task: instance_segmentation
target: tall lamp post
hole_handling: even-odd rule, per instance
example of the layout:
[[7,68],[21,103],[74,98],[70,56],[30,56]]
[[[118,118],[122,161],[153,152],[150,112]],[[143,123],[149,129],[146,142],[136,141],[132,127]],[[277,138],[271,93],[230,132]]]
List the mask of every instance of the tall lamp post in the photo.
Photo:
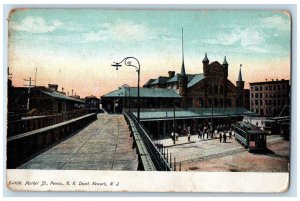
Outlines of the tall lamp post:
[[[128,57],[124,58],[121,62],[113,62],[115,63],[110,66],[116,67],[116,69],[117,71],[119,67],[122,67],[121,63],[125,62],[123,63],[127,66],[128,66],[136,68],[136,72],[138,73],[138,88],[137,105],[137,115],[139,125],[140,123],[140,64],[138,60],[134,57]],[[135,60],[137,62],[138,66],[132,64],[132,60]]]
[[213,112],[214,104],[214,99],[212,94],[212,98],[211,101],[212,99],[211,106],[211,127],[212,133],[214,129],[213,128],[213,114],[214,110]]
[[[125,88],[125,98],[126,96],[128,100],[128,98],[126,92],[127,87],[129,91],[129,100],[128,107],[130,113],[131,100],[130,102],[130,86],[127,84],[123,84],[122,87]],[[128,101],[124,101],[127,102],[128,102]]]

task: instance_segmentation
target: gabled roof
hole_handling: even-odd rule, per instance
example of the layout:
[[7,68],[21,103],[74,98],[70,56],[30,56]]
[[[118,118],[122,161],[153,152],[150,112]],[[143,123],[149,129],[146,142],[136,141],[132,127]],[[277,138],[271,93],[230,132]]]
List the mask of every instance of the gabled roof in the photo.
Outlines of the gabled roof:
[[196,74],[189,82],[187,87],[189,87],[187,88],[191,87],[205,78],[204,75],[205,74]]
[[211,66],[215,64],[219,65],[220,66],[222,65],[217,61],[213,61],[215,62],[212,62],[208,65]]
[[43,93],[54,98],[59,99],[70,101],[81,103],[85,103],[86,102],[76,99],[72,98],[61,93],[55,91],[49,92],[51,91],[40,91]]
[[177,74],[172,77],[172,78],[167,81],[167,83],[173,82],[177,82],[178,80],[178,78],[180,74],[177,73]]
[[[181,98],[181,96],[174,91],[174,90],[162,88],[140,88],[140,97],[145,98],[145,97],[154,98]],[[116,90],[102,96],[101,98],[105,98],[124,97],[137,97],[138,89],[135,87],[131,87],[129,88],[122,88],[118,90]]]
[[[204,79],[204,74],[200,73],[202,74],[187,74],[188,80],[188,88],[191,87],[203,79]],[[176,74],[174,77],[167,81],[167,83],[175,82],[179,82],[178,81],[180,74]]]
[[150,79],[142,86],[148,86],[156,79]]
[[169,79],[169,77],[159,76],[158,78],[153,81],[150,85],[161,84],[166,84]]

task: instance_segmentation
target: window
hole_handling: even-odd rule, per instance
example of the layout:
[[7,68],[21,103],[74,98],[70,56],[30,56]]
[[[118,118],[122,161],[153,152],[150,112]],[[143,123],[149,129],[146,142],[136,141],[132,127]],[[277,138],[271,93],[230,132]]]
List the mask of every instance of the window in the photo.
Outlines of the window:
[[218,86],[216,85],[214,85],[214,93],[217,94],[218,94]]
[[278,86],[278,90],[281,90],[281,86],[279,84]]
[[265,86],[265,90],[268,90],[268,86]]
[[232,105],[231,99],[228,99],[228,107],[231,107]]
[[210,85],[208,85],[208,93],[211,94],[212,92],[212,86]]
[[260,86],[260,91],[262,91],[262,86]]
[[204,98],[202,96],[199,100],[200,107],[204,107]]
[[260,93],[260,98],[262,98],[262,93]]
[[267,94],[266,92],[265,97],[268,98],[268,93]]
[[212,107],[212,99],[210,97],[208,100],[208,107]]
[[255,104],[257,107],[258,104],[258,100],[255,100]]
[[[214,99],[214,104],[213,102],[214,106],[213,104],[214,107],[218,107],[218,99]],[[221,102],[221,104],[222,104],[222,103]]]
[[221,84],[220,89],[220,93],[223,94],[223,86]]
[[272,90],[272,86],[269,86],[269,90]]
[[253,93],[251,93],[251,98],[253,98]]
[[255,91],[258,91],[258,86],[255,86]]
[[261,107],[263,104],[261,99],[260,102]]
[[268,100],[265,100],[265,105],[268,105]]
[[[223,99],[220,99],[219,102],[219,106],[222,107],[223,107]],[[225,102],[224,105],[226,104]]]
[[258,93],[256,93],[255,96],[255,98],[258,98]]
[[286,85],[284,84],[282,87],[283,91],[284,90],[286,89]]

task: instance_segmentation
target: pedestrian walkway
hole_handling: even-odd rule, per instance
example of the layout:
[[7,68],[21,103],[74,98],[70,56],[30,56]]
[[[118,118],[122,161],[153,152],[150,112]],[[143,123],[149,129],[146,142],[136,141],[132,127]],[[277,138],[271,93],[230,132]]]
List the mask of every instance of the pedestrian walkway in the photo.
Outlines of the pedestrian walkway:
[[132,148],[133,140],[130,136],[130,132],[123,115],[115,115],[99,114],[97,120],[82,130],[78,133],[34,158],[21,166],[20,169],[63,169],[86,170],[137,170],[138,162],[138,157],[135,149]]
[[[199,139],[197,135],[191,135],[191,143],[187,143],[187,136],[180,137],[175,146],[169,144],[173,144],[172,140],[170,139],[161,140],[160,142],[165,146],[167,146],[168,152],[170,154],[172,154],[172,158],[176,158],[177,168],[181,166],[182,170],[192,169],[195,168],[195,170],[220,171],[228,171],[231,167],[234,171],[242,165],[234,162],[239,160],[238,156],[244,156],[243,160],[248,157],[265,158],[277,158],[272,160],[279,160],[284,161],[287,159],[277,154],[263,154],[259,155],[251,154],[240,144],[235,140],[234,135],[231,140],[227,132],[227,139],[225,144],[223,141],[221,143],[218,134],[216,139]],[[282,142],[282,137],[278,136],[267,136],[267,141],[268,147],[276,143]],[[243,164],[243,168],[246,170],[250,169],[251,163],[249,163],[250,165]],[[229,161],[223,162],[219,162],[219,160],[223,160],[225,159]],[[278,154],[283,155],[287,153],[283,152]],[[210,163],[208,161],[214,161]],[[283,167],[281,165],[279,169]],[[272,168],[270,167],[264,167],[267,168]],[[285,149],[285,146],[282,147]]]

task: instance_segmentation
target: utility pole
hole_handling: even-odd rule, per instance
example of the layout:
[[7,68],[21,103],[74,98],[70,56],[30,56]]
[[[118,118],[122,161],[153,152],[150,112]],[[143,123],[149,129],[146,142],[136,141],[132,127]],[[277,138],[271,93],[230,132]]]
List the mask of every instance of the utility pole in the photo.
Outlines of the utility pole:
[[37,75],[37,67],[35,73],[35,78],[34,83],[35,81],[35,86],[36,88]]
[[8,68],[8,79],[12,79],[12,73],[9,72],[9,66]]
[[32,85],[32,81],[34,81],[36,80],[32,80],[30,76],[29,79],[29,80],[24,79],[24,81],[29,82],[29,85],[25,85],[23,86],[28,86],[28,93],[27,106],[27,110],[29,110],[30,102],[30,88],[35,85]]

